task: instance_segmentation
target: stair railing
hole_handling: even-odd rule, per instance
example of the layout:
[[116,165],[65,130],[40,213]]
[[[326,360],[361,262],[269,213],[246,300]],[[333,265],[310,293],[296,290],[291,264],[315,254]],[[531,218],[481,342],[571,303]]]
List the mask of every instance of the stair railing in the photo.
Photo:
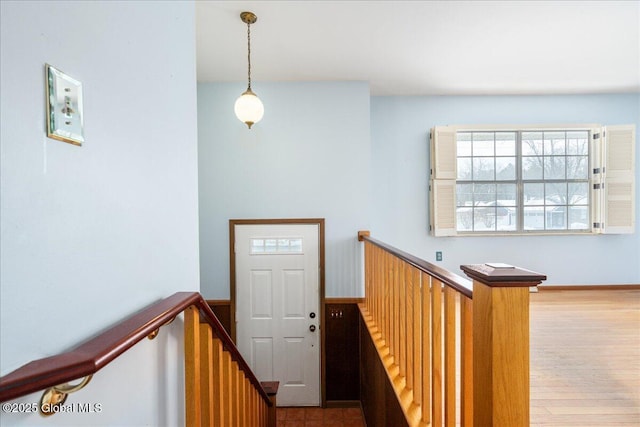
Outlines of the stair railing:
[[[65,353],[31,362],[0,378],[0,402],[15,399],[37,391],[45,390],[38,408],[44,416],[56,413],[55,406],[63,404],[69,393],[77,391],[89,382],[91,377],[112,361],[146,337],[153,340],[161,327],[171,322],[184,311],[185,381],[185,418],[187,426],[225,426],[236,425],[262,427],[276,427],[275,399],[278,382],[260,383],[202,296],[196,292],[179,292],[146,308],[70,351]],[[78,385],[67,384],[82,379]]]
[[546,276],[520,268],[499,264],[487,264],[460,266],[473,282],[370,237],[369,231],[360,231],[357,236],[365,245],[365,299],[358,307],[409,426],[466,426],[487,427],[496,426],[529,427],[529,288],[546,280]]

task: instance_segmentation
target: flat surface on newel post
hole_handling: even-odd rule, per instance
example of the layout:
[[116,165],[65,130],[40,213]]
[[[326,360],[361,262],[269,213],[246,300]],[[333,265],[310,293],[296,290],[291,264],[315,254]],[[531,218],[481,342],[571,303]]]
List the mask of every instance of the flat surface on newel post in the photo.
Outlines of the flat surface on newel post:
[[546,275],[541,274],[536,272],[505,264],[493,263],[487,263],[485,264],[461,265],[460,267],[469,277],[482,283],[488,286],[497,287],[524,287],[536,285],[547,279]]

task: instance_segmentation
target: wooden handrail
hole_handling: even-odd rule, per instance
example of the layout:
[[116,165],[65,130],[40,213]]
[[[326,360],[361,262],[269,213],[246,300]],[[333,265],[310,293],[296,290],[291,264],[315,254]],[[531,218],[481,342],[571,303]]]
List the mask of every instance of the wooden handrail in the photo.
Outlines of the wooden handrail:
[[[371,237],[368,231],[360,231],[357,238],[364,242],[365,300],[359,304],[364,331],[361,335],[361,348],[375,349],[379,361],[377,366],[370,357],[365,358],[371,373],[375,376],[381,366],[387,377],[386,387],[394,393],[408,426],[473,426],[492,427],[503,426],[524,427],[529,425],[529,288],[547,279],[545,275],[505,264],[482,264],[461,266],[470,281]],[[379,395],[364,392],[369,408],[383,405]],[[366,417],[385,417],[384,422],[397,424],[395,415],[373,414],[364,404]]]
[[17,398],[28,394],[94,374],[134,345],[164,325],[170,322],[178,315],[191,306],[197,307],[203,320],[210,325],[214,333],[221,341],[224,347],[268,405],[272,407],[272,402],[225,330],[200,293],[196,292],[178,292],[169,297],[153,304],[70,351],[62,354],[33,361],[0,378],[0,402]]
[[358,235],[360,241],[366,241],[385,250],[389,253],[415,267],[425,273],[440,280],[444,284],[449,286],[469,298],[472,298],[473,292],[472,282],[443,268],[428,262],[408,253],[371,237],[367,234],[362,233]]

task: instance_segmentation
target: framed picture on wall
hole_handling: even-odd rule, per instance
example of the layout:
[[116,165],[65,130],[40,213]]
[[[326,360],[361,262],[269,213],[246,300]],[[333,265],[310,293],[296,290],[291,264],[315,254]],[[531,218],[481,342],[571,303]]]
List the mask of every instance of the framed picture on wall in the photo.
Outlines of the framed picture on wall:
[[47,137],[69,143],[74,145],[81,146],[84,141],[83,130],[83,107],[82,84],[49,64],[45,64],[46,96],[46,111]]

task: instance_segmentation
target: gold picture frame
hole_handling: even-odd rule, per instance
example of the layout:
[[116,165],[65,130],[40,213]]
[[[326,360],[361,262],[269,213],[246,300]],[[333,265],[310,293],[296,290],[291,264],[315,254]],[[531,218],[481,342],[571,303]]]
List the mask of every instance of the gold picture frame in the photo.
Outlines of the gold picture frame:
[[83,101],[82,86],[81,82],[69,76],[58,69],[48,64],[45,64],[46,98],[46,112],[47,134],[48,137],[78,146],[81,146],[84,141],[83,128]]

